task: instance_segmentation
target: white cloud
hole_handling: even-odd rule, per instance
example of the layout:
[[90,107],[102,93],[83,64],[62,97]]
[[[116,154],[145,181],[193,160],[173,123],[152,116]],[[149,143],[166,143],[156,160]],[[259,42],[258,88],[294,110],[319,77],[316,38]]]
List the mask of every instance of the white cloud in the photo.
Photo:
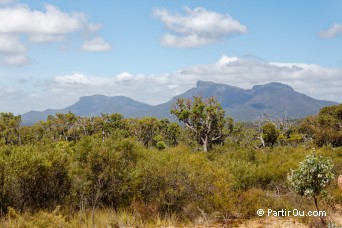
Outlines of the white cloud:
[[17,5],[13,7],[5,8],[0,8],[0,33],[23,33],[35,35],[36,34],[59,35],[78,31],[83,29],[87,27],[88,23],[86,17],[83,13],[72,13],[68,14],[61,11],[57,8],[51,5],[46,4],[45,7],[45,12],[33,10],[24,5]]
[[[256,57],[247,56],[240,58],[223,56],[216,64],[202,65],[188,68],[183,70],[181,74],[188,75],[196,75],[198,79],[224,83],[248,89],[257,84],[263,84],[275,81],[290,85],[296,90],[303,93],[318,99],[324,99],[342,102],[342,98],[340,94],[342,94],[342,68],[327,68],[315,64],[295,63],[274,63],[265,61]],[[209,74],[211,78],[207,78]]]
[[[102,27],[98,24],[90,23],[84,13],[76,12],[67,13],[62,11],[53,5],[46,4],[43,11],[35,10],[31,9],[27,6],[22,4],[13,4],[0,7],[0,54],[5,54],[22,53],[26,52],[26,46],[31,42],[37,43],[63,41],[71,34],[76,33],[82,33],[91,34],[97,31]],[[101,38],[97,38],[93,40],[85,42],[86,48],[99,51],[102,50],[107,50],[110,46]],[[17,56],[15,60],[12,56],[7,56],[8,61],[3,61],[13,65],[21,65],[19,64],[12,64],[12,62],[25,62],[23,56],[22,56],[20,61]],[[10,1],[0,0],[0,4],[10,3]],[[19,40],[27,40],[26,37],[28,37],[28,42],[24,43]]]
[[21,66],[26,65],[30,62],[26,55],[5,55],[7,56],[3,57],[3,62],[5,65],[14,66]]
[[90,40],[86,40],[83,44],[81,48],[82,50],[89,51],[107,51],[111,49],[111,46],[105,41],[100,37],[96,37],[96,38]]
[[66,38],[65,37],[64,35],[57,35],[41,34],[32,34],[29,36],[29,40],[30,42],[39,43],[51,42],[62,41]]
[[339,33],[342,33],[342,24],[334,24],[332,27],[327,30],[323,31],[320,32],[319,35],[320,36],[324,38],[332,38],[336,37]]
[[247,27],[243,25],[238,21],[234,19],[228,14],[221,14],[213,11],[209,11],[200,7],[192,9],[185,7],[185,16],[177,12],[172,12],[166,9],[156,8],[153,12],[154,15],[159,18],[162,23],[164,23],[167,28],[175,34],[165,34],[162,39],[162,45],[170,47],[182,47],[180,48],[202,46],[224,38],[228,38],[234,35],[243,34],[247,32]]
[[63,99],[70,100],[77,100],[80,96],[98,94],[114,96],[122,95],[131,97],[138,100],[153,104],[157,104],[162,100],[166,100],[171,96],[176,94],[169,89],[165,90],[169,81],[169,75],[148,76],[144,75],[132,75],[126,72],[120,74],[113,77],[103,77],[89,76],[78,73],[68,75],[58,76],[44,84],[47,92],[48,91]]
[[1,35],[0,33],[0,53],[4,54],[23,53],[27,50],[26,49],[24,45],[19,41],[17,36],[11,35]]
[[212,42],[212,40],[204,37],[200,37],[196,34],[189,35],[184,37],[180,37],[170,34],[166,34],[162,37],[161,44],[168,47],[185,48],[189,48],[201,46],[208,44]]
[[113,77],[97,77],[80,74],[65,75],[56,77],[46,84],[48,90],[51,90],[58,97],[69,97],[75,100],[79,97],[84,95],[101,94],[113,96],[120,95],[125,95],[137,100],[151,104],[159,104],[167,101],[173,97],[195,86],[198,80],[205,80],[219,83],[223,83],[248,89],[257,84],[263,84],[276,81],[290,85],[296,90],[311,96],[317,99],[325,99],[337,101],[342,101],[341,93],[342,95],[342,69],[328,68],[313,64],[293,63],[270,63],[252,56],[234,57],[223,56],[217,62],[213,64],[193,66],[176,72],[162,75],[132,75],[126,72]]

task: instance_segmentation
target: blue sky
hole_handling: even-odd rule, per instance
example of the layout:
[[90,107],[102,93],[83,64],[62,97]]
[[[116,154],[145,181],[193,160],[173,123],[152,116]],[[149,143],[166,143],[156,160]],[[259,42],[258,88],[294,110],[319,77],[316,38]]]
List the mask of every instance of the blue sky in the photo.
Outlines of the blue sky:
[[64,107],[76,101],[82,96],[96,94],[129,96],[137,100],[152,104],[162,103],[196,85],[196,80],[205,80],[224,83],[250,89],[253,85],[276,81],[288,84],[298,91],[319,99],[342,101],[342,21],[342,2],[337,0],[315,1],[224,0],[180,1],[171,0],[155,1],[122,1],[110,0],[98,2],[86,0],[62,1],[30,1],[0,0],[0,111],[10,111],[18,114],[33,110]]

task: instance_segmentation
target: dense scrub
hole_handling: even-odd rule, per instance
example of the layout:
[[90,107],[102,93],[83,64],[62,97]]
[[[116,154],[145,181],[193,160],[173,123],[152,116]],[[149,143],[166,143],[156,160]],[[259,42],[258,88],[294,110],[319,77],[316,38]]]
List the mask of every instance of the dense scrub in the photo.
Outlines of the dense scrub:
[[[142,221],[147,221],[162,217],[174,215],[181,221],[195,221],[204,216],[213,218],[217,221],[224,222],[233,219],[254,217],[258,208],[288,209],[315,208],[311,202],[296,196],[288,187],[286,177],[290,169],[295,169],[306,154],[310,154],[312,149],[284,147],[260,149],[225,146],[217,147],[212,153],[193,152],[190,147],[182,145],[160,151],[156,149],[148,149],[131,139],[109,140],[103,143],[101,138],[86,137],[77,143],[67,142],[45,145],[41,144],[26,146],[3,146],[0,150],[1,214],[9,214],[11,209],[21,213],[44,211],[54,211],[59,205],[61,213],[67,222],[71,215],[93,213],[100,208],[109,208],[133,214]],[[317,152],[333,159],[336,173],[342,173],[342,150],[325,147]],[[323,202],[326,209],[342,200],[341,193],[334,183],[329,190],[330,198]]]
[[305,133],[309,137],[313,138],[315,142],[318,146],[329,145],[336,147],[342,146],[342,104],[335,106],[325,107],[321,109],[318,115],[305,118],[302,122],[299,131]]
[[[287,176],[291,169],[296,169],[301,161],[317,147],[316,141],[309,141],[309,132],[304,138],[306,119],[299,130],[289,128],[284,131],[275,125],[268,124],[259,131],[230,121],[227,126],[224,142],[211,145],[210,152],[200,152],[197,140],[189,137],[187,130],[167,120],[159,120],[155,118],[125,119],[120,114],[104,115],[102,117],[82,118],[69,113],[49,117],[47,121],[31,126],[19,127],[17,117],[2,114],[2,120],[12,124],[2,125],[0,153],[0,205],[1,219],[4,225],[23,227],[61,227],[102,224],[110,225],[114,227],[122,224],[138,226],[169,219],[181,223],[227,222],[255,217],[258,208],[278,210],[285,209],[314,210],[315,206],[311,201],[296,195],[289,187]],[[316,153],[333,160],[335,177],[342,173],[342,147],[336,147],[335,142],[316,149]],[[329,211],[338,204],[342,204],[342,193],[335,180],[320,199],[320,207]],[[114,217],[102,218],[100,214],[107,209]],[[266,147],[259,147],[259,134],[265,142]],[[300,135],[301,140],[290,140]],[[126,220],[119,216],[125,216]]]

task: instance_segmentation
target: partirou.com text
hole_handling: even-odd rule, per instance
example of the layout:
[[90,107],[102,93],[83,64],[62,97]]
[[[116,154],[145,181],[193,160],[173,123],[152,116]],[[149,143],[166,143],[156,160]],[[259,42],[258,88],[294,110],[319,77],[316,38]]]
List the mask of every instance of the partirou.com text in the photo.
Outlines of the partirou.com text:
[[303,217],[307,216],[312,217],[324,217],[326,216],[326,212],[324,211],[306,211],[295,209],[289,210],[285,209],[277,210],[268,209],[266,210],[260,209],[257,211],[257,215],[262,216],[264,215],[269,216],[281,217],[290,216],[298,216]]

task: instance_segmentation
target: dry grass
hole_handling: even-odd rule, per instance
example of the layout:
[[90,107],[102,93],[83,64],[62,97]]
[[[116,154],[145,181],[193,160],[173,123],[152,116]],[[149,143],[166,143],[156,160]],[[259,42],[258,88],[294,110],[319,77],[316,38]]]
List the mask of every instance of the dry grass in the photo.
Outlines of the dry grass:
[[[206,215],[201,216],[192,222],[187,222],[181,221],[175,214],[167,217],[158,216],[143,221],[139,216],[127,211],[116,212],[110,209],[96,210],[94,223],[96,228],[141,227],[145,227],[174,228],[178,227],[183,228],[188,228],[193,227],[198,228],[211,227],[215,228],[222,227],[239,227],[243,228],[256,227],[262,228],[273,227],[279,228],[296,227],[302,228],[315,226],[319,225],[319,221],[313,219],[309,221],[302,221],[294,217],[282,217],[264,216],[260,218],[254,218],[246,220],[232,220],[225,224],[221,224]],[[25,214],[18,214],[13,210],[2,219],[1,224],[1,228],[70,228],[78,227],[79,228],[93,228],[93,223],[91,213],[90,211],[81,214],[67,215],[63,214],[56,210],[52,213],[42,212],[33,215]],[[330,213],[327,219],[337,226],[342,226],[342,214],[341,207],[338,205],[336,211]]]

